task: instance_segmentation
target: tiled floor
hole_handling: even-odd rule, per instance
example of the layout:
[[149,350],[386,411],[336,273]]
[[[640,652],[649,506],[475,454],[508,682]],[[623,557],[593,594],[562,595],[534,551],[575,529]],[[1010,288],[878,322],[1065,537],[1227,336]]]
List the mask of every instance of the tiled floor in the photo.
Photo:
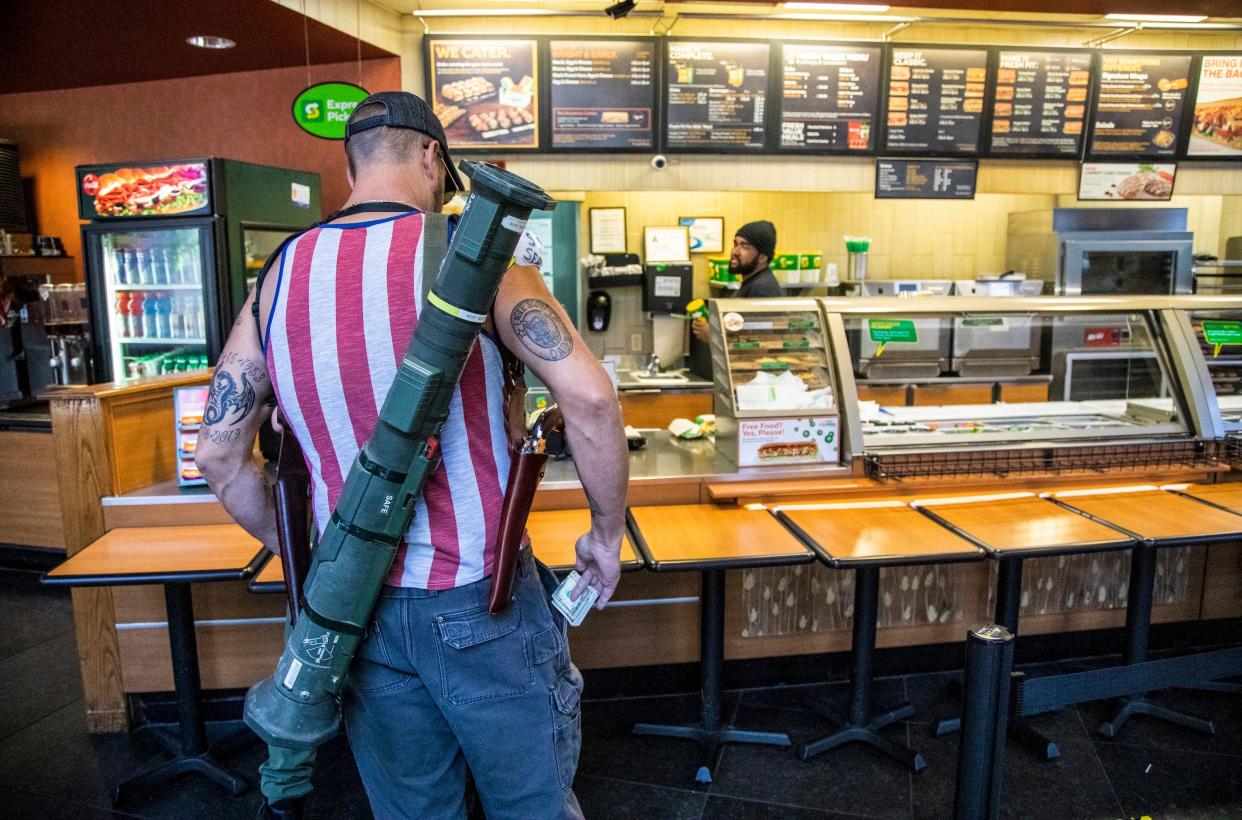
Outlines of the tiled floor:
[[[850,746],[802,763],[789,748],[727,746],[721,754],[712,785],[694,785],[695,751],[689,742],[629,735],[633,721],[691,721],[698,710],[695,696],[616,699],[584,702],[584,746],[576,789],[588,818],[595,820],[760,820],[822,820],[847,817],[951,817],[956,766],[957,738],[932,739],[927,732],[930,718],[950,712],[953,699],[945,692],[948,674],[882,679],[876,690],[879,706],[908,697],[920,708],[915,720],[887,729],[891,738],[917,746],[929,762],[925,772],[914,777],[869,749]],[[230,798],[198,779],[186,779],[115,811],[109,808],[110,785],[160,756],[150,741],[118,735],[94,738],[86,733],[68,593],[41,589],[34,574],[0,571],[0,774],[8,795],[0,805],[2,816],[45,819],[110,817],[191,818],[254,818],[260,800],[255,790]],[[1143,718],[1134,719],[1114,742],[1094,735],[1094,728],[1110,711],[1108,704],[1091,704],[1038,718],[1034,724],[1061,744],[1061,760],[1046,764],[1011,742],[1006,755],[1004,816],[1040,818],[1242,818],[1242,696],[1178,691],[1159,694],[1159,701],[1217,719],[1218,735],[1211,739]],[[741,727],[788,730],[796,743],[813,740],[832,726],[809,707],[813,700],[844,707],[846,685],[838,684],[729,692],[725,712]],[[341,820],[371,816],[353,762],[342,738],[322,750],[308,817]],[[263,752],[255,742],[228,757],[229,764],[253,780]]]

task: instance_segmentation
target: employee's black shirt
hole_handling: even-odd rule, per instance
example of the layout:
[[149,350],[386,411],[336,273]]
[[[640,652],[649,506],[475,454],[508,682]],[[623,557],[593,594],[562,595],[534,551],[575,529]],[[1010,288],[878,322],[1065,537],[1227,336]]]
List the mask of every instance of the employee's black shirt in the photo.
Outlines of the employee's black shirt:
[[737,297],[742,298],[773,297],[782,297],[786,295],[769,267],[746,278],[742,283],[737,293]]

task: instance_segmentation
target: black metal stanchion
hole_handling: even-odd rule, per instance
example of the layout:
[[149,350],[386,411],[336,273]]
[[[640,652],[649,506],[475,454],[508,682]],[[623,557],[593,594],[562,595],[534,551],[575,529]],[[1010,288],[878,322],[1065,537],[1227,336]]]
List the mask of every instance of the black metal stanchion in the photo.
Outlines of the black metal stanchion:
[[999,812],[1009,705],[1010,678],[1013,664],[1013,635],[1002,626],[991,625],[973,628],[967,635],[961,746],[959,752],[954,815],[957,820],[977,820],[997,817]]

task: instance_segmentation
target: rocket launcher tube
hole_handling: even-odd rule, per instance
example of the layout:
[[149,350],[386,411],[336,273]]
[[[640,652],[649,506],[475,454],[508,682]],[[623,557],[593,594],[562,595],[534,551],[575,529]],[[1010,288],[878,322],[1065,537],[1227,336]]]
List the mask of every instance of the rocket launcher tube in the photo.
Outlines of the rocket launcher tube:
[[472,181],[472,192],[419,317],[418,325],[381,409],[375,430],[355,459],[332,514],[311,558],[301,614],[288,639],[273,676],[253,686],[246,697],[245,722],[269,744],[293,748],[313,748],[335,735],[341,719],[337,697],[400,542],[413,517],[416,498],[440,462],[438,435],[448,415],[451,398],[532,209],[549,210],[556,203],[534,184],[494,166],[467,161],[460,168]]

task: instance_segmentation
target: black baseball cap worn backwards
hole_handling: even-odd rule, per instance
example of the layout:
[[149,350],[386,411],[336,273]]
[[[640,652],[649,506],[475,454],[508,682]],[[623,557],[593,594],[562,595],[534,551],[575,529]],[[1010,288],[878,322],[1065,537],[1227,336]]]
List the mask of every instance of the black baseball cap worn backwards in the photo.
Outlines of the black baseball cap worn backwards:
[[466,189],[450,155],[448,144],[442,124],[425,101],[412,93],[400,91],[388,91],[371,94],[359,103],[359,107],[375,104],[384,105],[384,113],[347,123],[346,142],[355,134],[381,126],[411,129],[426,135],[439,143],[441,155],[446,168],[445,192],[458,192]]

